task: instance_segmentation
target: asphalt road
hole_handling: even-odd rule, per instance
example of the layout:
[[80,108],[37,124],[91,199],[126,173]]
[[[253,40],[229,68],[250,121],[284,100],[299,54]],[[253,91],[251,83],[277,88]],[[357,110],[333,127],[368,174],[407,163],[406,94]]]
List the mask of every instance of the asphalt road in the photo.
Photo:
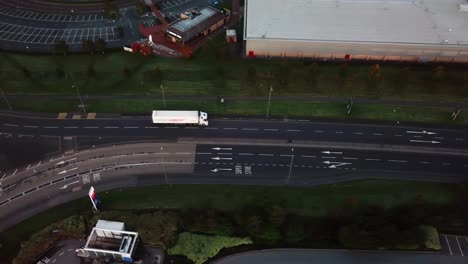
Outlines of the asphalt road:
[[182,137],[207,138],[238,138],[261,139],[277,139],[297,141],[308,140],[326,142],[367,143],[376,144],[395,145],[415,147],[446,148],[464,150],[468,149],[468,132],[463,129],[456,129],[421,127],[415,127],[395,125],[380,125],[345,123],[337,123],[315,122],[307,120],[287,120],[279,121],[220,119],[210,119],[210,127],[180,127],[154,126],[151,121],[150,116],[137,118],[89,119],[42,119],[25,117],[21,115],[8,114],[2,113],[0,117],[0,133],[9,136],[36,137],[41,135],[58,136],[85,136],[108,137],[136,137],[144,139],[175,140]]
[[403,153],[388,151],[376,151],[341,149],[330,149],[321,147],[293,146],[286,142],[272,146],[266,146],[260,143],[247,142],[235,144],[209,144],[153,142],[122,145],[112,145],[100,148],[93,148],[41,161],[3,173],[0,177],[0,228],[6,228],[41,211],[72,199],[85,196],[91,184],[99,191],[125,187],[162,184],[216,184],[287,185],[307,186],[366,178],[419,180],[441,182],[460,182],[468,179],[468,162],[464,156],[451,156],[449,161],[446,155],[415,153]]
[[434,253],[408,252],[391,252],[369,251],[332,250],[297,249],[280,249],[276,250],[269,250],[248,252],[227,257],[214,262],[216,264],[282,264],[286,263],[297,264],[307,264],[311,263],[330,264],[373,264],[377,263],[408,264],[459,264],[466,263],[467,259],[461,256],[450,256]]

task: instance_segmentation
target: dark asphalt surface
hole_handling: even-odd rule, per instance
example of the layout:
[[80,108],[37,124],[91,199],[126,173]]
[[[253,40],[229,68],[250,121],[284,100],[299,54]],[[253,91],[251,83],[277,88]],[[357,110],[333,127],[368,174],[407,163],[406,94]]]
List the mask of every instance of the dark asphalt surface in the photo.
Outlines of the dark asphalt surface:
[[86,136],[109,137],[138,137],[142,139],[165,140],[175,140],[181,137],[214,138],[278,139],[295,141],[306,140],[330,142],[366,143],[418,147],[445,148],[464,150],[468,149],[468,132],[463,129],[456,129],[407,127],[398,125],[379,125],[344,123],[333,123],[289,120],[281,121],[247,120],[210,119],[210,127],[172,127],[154,126],[149,115],[136,118],[90,119],[83,119],[79,120],[69,119],[60,120],[56,119],[40,119],[4,114],[0,114],[0,133],[7,136],[20,135],[24,137],[36,137],[40,135],[57,136]]
[[305,264],[315,263],[326,264],[417,264],[464,264],[468,261],[466,257],[458,256],[449,256],[433,253],[405,252],[390,252],[368,251],[332,250],[294,249],[281,249],[275,250],[256,251],[230,256],[214,262],[214,264]]

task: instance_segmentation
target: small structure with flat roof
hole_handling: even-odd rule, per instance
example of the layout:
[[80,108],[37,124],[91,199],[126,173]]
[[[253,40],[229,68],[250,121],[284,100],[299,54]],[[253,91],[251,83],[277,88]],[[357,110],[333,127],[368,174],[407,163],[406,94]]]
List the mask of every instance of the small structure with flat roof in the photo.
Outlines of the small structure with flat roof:
[[192,9],[182,13],[180,19],[170,24],[165,30],[167,38],[176,43],[186,43],[196,38],[201,35],[207,36],[221,27],[225,25],[230,18],[230,13],[224,10],[222,11],[212,7],[206,7],[206,8],[199,10]]
[[97,258],[128,262],[133,262],[134,255],[138,242],[138,233],[129,231],[125,231],[125,226],[123,222],[119,222],[102,220],[98,220],[97,224],[93,229],[87,240],[85,247],[79,250],[78,254],[80,257]]

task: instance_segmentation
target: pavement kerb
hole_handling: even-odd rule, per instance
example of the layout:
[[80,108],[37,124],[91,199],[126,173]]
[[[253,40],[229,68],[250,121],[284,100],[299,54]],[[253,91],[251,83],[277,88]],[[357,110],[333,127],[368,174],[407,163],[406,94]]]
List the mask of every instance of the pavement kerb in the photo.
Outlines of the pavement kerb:
[[428,147],[422,147],[398,145],[375,144],[359,143],[330,142],[324,141],[309,141],[293,140],[289,143],[288,140],[274,140],[252,139],[242,139],[222,138],[204,139],[196,138],[182,137],[177,141],[180,143],[212,144],[229,145],[244,145],[290,147],[326,148],[327,149],[341,149],[358,150],[379,151],[396,152],[413,153],[436,154],[443,155],[468,156],[468,150],[462,149],[439,148],[435,147],[430,148]]

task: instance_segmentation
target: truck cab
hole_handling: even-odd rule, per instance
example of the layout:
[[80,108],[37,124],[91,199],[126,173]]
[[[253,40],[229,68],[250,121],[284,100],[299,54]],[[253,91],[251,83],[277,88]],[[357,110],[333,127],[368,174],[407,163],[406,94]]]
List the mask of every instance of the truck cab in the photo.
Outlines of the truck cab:
[[201,112],[200,110],[199,119],[199,124],[204,126],[208,126],[208,116],[206,112]]

